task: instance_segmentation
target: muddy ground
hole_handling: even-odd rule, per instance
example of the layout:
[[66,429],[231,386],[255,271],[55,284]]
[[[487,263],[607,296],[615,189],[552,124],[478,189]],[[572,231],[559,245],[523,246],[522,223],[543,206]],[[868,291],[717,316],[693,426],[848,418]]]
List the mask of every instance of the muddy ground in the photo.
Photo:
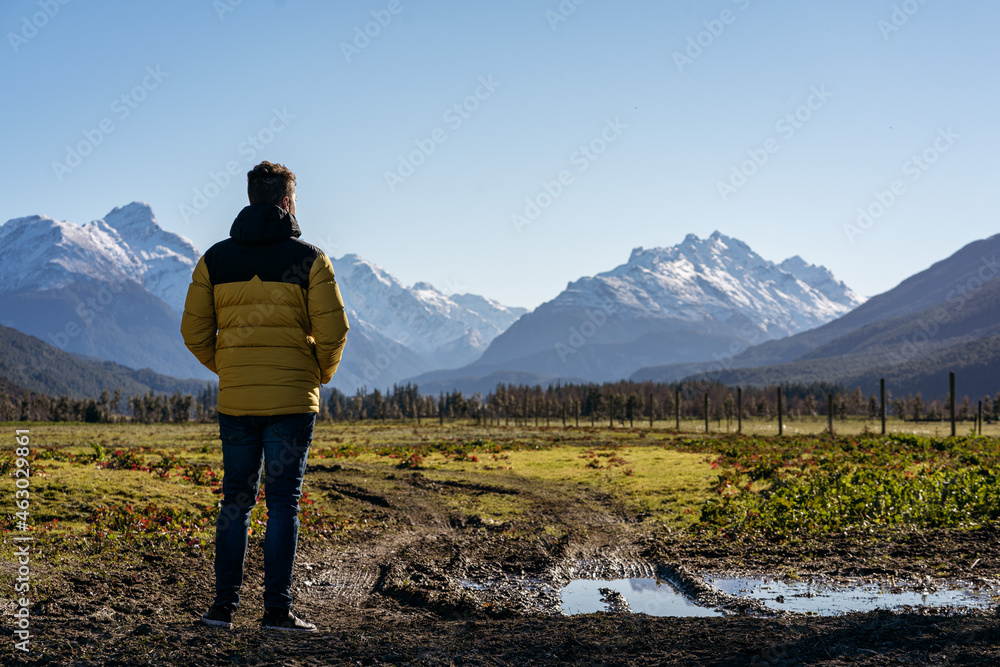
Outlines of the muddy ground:
[[[670,579],[693,596],[710,603],[713,592],[701,583],[700,574],[721,571],[888,580],[958,579],[993,584],[1000,575],[1000,535],[994,530],[917,534],[878,539],[833,536],[790,544],[719,541],[667,533],[616,507],[611,499],[583,486],[531,485],[515,477],[493,476],[489,485],[355,463],[310,465],[306,488],[332,493],[349,503],[367,528],[339,533],[327,540],[302,533],[295,578],[296,612],[320,626],[317,633],[291,636],[260,631],[262,543],[252,541],[243,603],[232,631],[205,628],[196,622],[211,601],[214,583],[211,555],[187,548],[45,559],[32,570],[38,584],[31,629],[35,635],[27,655],[13,649],[13,639],[5,641],[0,657],[4,664],[65,665],[354,665],[402,664],[453,665],[783,665],[1000,664],[1000,622],[992,611],[969,614],[875,612],[824,618],[765,614],[721,597],[713,602],[731,610],[725,618],[658,618],[626,612],[565,616],[559,610],[559,588],[573,578],[660,577]],[[448,499],[468,494],[508,496],[532,507],[529,515],[499,524],[469,516]]]

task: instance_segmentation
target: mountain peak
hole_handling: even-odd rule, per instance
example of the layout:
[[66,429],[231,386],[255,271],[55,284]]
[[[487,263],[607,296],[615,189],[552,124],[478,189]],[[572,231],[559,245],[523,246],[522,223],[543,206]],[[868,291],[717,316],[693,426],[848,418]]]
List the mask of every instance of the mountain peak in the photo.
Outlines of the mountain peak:
[[648,268],[661,263],[667,263],[686,260],[693,264],[700,264],[716,261],[721,258],[740,259],[752,258],[756,261],[756,256],[747,244],[740,240],[727,236],[716,229],[708,238],[703,239],[692,233],[687,234],[682,242],[674,246],[653,248],[638,247],[632,250],[628,263],[632,265],[642,265]]
[[778,268],[822,293],[833,301],[847,304],[860,305],[864,300],[844,283],[836,278],[832,272],[826,267],[807,263],[799,254],[787,259],[777,266]]
[[788,270],[795,268],[795,269],[799,269],[813,266],[805,261],[800,255],[795,255],[781,262],[781,268]]
[[621,319],[676,319],[687,322],[725,321],[737,315],[748,319],[775,336],[785,335],[820,325],[854,308],[864,301],[823,267],[810,265],[800,258],[793,258],[780,265],[762,258],[741,240],[729,237],[717,230],[705,239],[688,233],[678,245],[659,248],[634,248],[627,263],[593,277],[576,280],[550,304],[560,312],[577,307],[594,308],[610,297],[618,305]]
[[103,218],[81,225],[70,222],[59,222],[45,216],[32,216],[8,221],[0,230],[3,242],[0,246],[5,271],[0,272],[5,287],[30,286],[41,290],[62,287],[82,277],[101,282],[131,280],[141,285],[168,304],[177,314],[182,311],[190,276],[200,254],[188,239],[159,227],[149,203],[133,202],[125,206],[115,208]]
[[1,228],[9,226],[12,228],[41,221],[47,220],[51,222],[56,222],[51,218],[44,215],[32,215],[23,217],[10,219],[0,227]]
[[[493,339],[512,324],[524,311],[520,309],[510,308],[476,295],[446,295],[426,281],[418,281],[409,288],[382,268],[356,254],[346,254],[340,258],[331,258],[337,280],[341,286],[351,325],[373,333],[379,341],[372,354],[380,354],[400,345],[432,367],[453,367],[473,361]],[[388,372],[383,378],[403,379],[401,367]],[[393,359],[399,354],[390,352]]]
[[116,207],[106,215],[103,219],[109,226],[115,229],[124,236],[140,236],[148,237],[161,229],[157,223],[151,207],[148,203],[135,201],[123,207]]

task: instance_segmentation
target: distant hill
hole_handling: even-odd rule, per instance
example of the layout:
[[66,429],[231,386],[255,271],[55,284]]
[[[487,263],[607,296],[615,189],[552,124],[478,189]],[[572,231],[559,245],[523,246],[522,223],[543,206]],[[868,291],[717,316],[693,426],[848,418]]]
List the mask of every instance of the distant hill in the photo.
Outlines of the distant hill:
[[973,395],[995,394],[1000,388],[1000,279],[1000,235],[973,243],[835,321],[811,331],[753,347],[729,360],[717,360],[714,365],[700,364],[677,365],[642,369],[631,376],[633,380],[675,381],[681,379],[716,379],[731,385],[758,385],[827,381],[873,392],[882,376],[896,394],[921,392],[930,397],[947,394],[948,371],[959,373],[958,393]]
[[113,286],[113,293],[108,284],[89,279],[83,279],[58,287],[42,290],[28,286],[12,292],[0,292],[0,323],[37,337],[67,352],[90,358],[109,359],[131,368],[151,367],[158,371],[210,380],[216,377],[199,363],[183,344],[180,334],[180,318],[167,304],[135,282],[123,282]]
[[79,358],[41,340],[12,328],[0,325],[0,378],[13,388],[7,392],[11,395],[18,389],[56,396],[65,395],[74,398],[97,398],[102,391],[120,389],[125,397],[150,391],[168,393],[196,394],[204,389],[206,382],[202,380],[183,380],[159,374],[148,369],[136,370],[108,361],[90,361]]
[[18,399],[32,392],[22,387],[11,382],[5,378],[0,377],[0,395],[6,395],[12,398]]

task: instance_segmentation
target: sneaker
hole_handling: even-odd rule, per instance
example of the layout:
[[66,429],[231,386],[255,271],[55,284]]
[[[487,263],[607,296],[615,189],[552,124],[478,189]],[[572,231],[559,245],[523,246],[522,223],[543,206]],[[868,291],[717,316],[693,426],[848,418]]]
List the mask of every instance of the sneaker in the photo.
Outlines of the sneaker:
[[206,625],[212,627],[218,627],[228,629],[232,628],[232,620],[233,608],[226,606],[213,604],[205,614],[201,618],[201,622]]
[[268,629],[290,631],[312,632],[316,631],[316,626],[297,617],[290,610],[284,609],[275,609],[267,608],[262,623],[262,629]]

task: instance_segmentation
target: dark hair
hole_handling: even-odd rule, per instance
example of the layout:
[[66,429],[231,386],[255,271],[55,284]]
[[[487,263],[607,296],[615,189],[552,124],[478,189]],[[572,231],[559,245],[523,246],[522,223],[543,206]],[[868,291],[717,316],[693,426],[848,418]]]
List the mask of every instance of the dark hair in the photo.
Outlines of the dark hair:
[[295,174],[284,165],[263,161],[247,173],[248,182],[247,189],[250,204],[262,203],[280,205],[284,197],[293,197],[296,179]]

